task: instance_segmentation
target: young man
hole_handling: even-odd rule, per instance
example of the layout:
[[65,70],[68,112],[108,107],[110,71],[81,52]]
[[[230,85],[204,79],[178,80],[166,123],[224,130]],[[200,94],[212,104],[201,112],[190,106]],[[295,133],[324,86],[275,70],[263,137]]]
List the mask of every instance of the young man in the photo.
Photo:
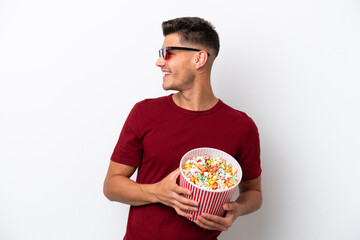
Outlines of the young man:
[[[253,121],[244,113],[230,107],[214,96],[210,82],[211,69],[219,50],[219,40],[218,35],[210,23],[200,18],[176,18],[162,23],[165,38],[156,64],[164,74],[162,87],[166,90],[178,90],[176,94],[154,99],[147,99],[136,104],[130,113],[124,125],[113,153],[104,185],[104,194],[108,199],[131,205],[125,239],[129,240],[148,239],[165,240],[188,239],[216,239],[219,234],[229,228],[238,216],[250,213],[260,208],[262,202],[261,185],[260,148],[258,131]],[[186,219],[189,215],[182,210],[197,211],[198,203],[181,196],[192,192],[179,186],[176,182],[180,173],[179,164],[181,157],[190,150],[199,147],[212,147],[225,151],[239,161],[243,172],[243,177],[240,183],[240,194],[236,201],[223,205],[227,213],[222,217],[202,213],[196,224]],[[138,169],[136,182],[129,179]]]

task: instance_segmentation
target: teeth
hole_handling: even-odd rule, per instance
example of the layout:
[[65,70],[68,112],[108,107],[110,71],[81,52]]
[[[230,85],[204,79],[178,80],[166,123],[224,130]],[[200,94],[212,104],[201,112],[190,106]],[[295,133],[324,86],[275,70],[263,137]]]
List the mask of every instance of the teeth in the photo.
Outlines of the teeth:
[[171,75],[171,73],[165,72],[163,72],[163,76],[167,75]]

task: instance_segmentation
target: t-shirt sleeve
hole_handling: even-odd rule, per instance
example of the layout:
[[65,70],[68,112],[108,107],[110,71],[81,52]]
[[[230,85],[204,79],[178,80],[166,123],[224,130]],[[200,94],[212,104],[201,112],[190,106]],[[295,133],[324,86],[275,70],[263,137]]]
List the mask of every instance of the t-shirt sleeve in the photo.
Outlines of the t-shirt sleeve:
[[140,116],[138,104],[135,105],[128,116],[121,131],[118,141],[111,156],[111,160],[115,162],[137,167],[141,165],[142,156],[143,152],[142,139],[139,127]]
[[262,171],[260,161],[260,142],[258,130],[254,122],[251,120],[245,140],[240,149],[239,163],[240,163],[243,173],[242,180],[250,180],[258,178],[261,174]]

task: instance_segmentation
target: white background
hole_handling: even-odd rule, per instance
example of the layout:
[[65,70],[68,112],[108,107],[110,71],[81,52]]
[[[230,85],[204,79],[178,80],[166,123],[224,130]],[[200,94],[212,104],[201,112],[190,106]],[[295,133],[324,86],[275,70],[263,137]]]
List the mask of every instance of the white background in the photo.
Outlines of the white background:
[[360,239],[360,207],[359,178],[360,116],[359,110],[360,50],[360,2],[355,0],[245,1],[134,1],[64,0],[60,1],[34,0],[0,0],[0,240],[35,239],[39,240],[58,239],[122,239],[126,225],[128,206],[109,201],[103,196],[102,186],[111,155],[124,121],[133,105],[141,99],[169,95],[162,88],[162,74],[155,64],[163,38],[161,28],[162,21],[181,16],[201,16],[214,24],[221,38],[221,50],[213,70],[212,81],[215,94],[226,103],[247,113],[257,124],[261,135],[264,205],[258,212],[239,218],[231,229],[221,235],[220,239],[274,240]]

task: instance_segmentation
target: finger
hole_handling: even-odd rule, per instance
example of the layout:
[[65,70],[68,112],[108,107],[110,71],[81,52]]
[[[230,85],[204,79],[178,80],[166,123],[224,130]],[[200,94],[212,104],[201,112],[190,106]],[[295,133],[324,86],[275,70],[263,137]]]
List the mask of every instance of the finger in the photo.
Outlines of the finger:
[[181,187],[177,185],[175,189],[173,189],[177,192],[175,193],[187,195],[192,195],[192,193],[189,189],[182,187]]
[[182,195],[179,194],[176,196],[176,200],[182,204],[188,205],[192,206],[197,207],[199,206],[198,202],[194,200],[192,200]]
[[220,229],[214,228],[213,227],[208,225],[205,223],[203,223],[200,217],[201,216],[199,216],[195,223],[200,227],[208,230],[216,230],[221,231]]
[[178,168],[174,170],[174,171],[169,174],[169,176],[172,178],[170,179],[177,181],[175,180],[179,177],[180,173],[180,167],[178,167]]
[[221,224],[222,223],[212,221],[206,218],[202,215],[200,216],[199,216],[196,222],[197,225],[201,227],[206,229],[211,230],[227,231],[229,227],[227,225]]
[[238,204],[234,202],[229,202],[231,203],[227,203],[223,205],[223,209],[227,211],[235,211],[237,209],[238,205]]
[[178,209],[182,209],[184,211],[191,211],[196,212],[198,211],[198,207],[191,205],[189,205],[183,204],[175,199],[171,199],[170,201],[164,202],[162,203],[164,204],[175,209],[175,210]]
[[199,210],[197,209],[199,208],[188,205],[180,204],[176,204],[175,206],[180,209],[184,210],[185,212],[185,210],[190,211],[196,212]]
[[192,214],[184,212],[184,211],[176,207],[174,207],[174,208],[178,215],[188,218],[192,218]]
[[226,221],[224,217],[221,217],[219,216],[206,213],[202,213],[201,216],[204,220],[211,222],[223,224],[226,224]]
[[192,211],[198,211],[198,203],[196,201],[190,200],[181,196],[178,196],[177,199],[173,199],[172,204],[180,209]]

